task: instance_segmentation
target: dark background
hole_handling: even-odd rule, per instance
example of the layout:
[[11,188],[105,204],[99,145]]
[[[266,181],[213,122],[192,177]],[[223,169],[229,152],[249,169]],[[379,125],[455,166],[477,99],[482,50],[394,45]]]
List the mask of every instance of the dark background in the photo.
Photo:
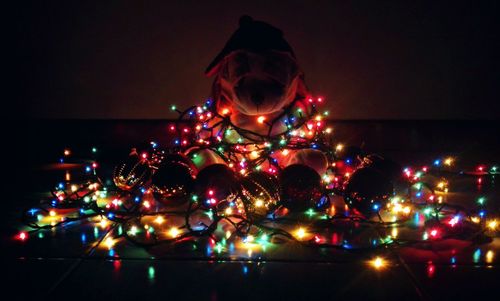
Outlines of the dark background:
[[6,102],[15,108],[1,111],[9,118],[119,118],[148,119],[173,117],[169,111],[170,104],[175,103],[181,108],[198,102],[209,95],[211,80],[203,75],[203,71],[237,27],[239,16],[247,14],[281,28],[293,48],[305,72],[307,82],[313,92],[326,98],[333,119],[497,119],[500,115],[499,105],[500,49],[498,25],[500,12],[498,1],[389,1],[347,1],[343,4],[332,1],[184,1],[19,1],[3,8],[6,17],[9,42],[3,47],[13,52],[3,58],[8,65]]
[[[377,300],[450,299],[461,300],[484,299],[497,289],[499,243],[483,244],[464,251],[457,267],[446,257],[440,258],[434,278],[427,276],[428,258],[399,264],[381,273],[367,269],[364,260],[333,256],[338,262],[322,264],[290,251],[300,261],[291,263],[271,262],[234,262],[155,260],[133,256],[110,262],[106,254],[89,252],[90,244],[82,244],[80,224],[46,235],[47,239],[30,238],[26,243],[14,239],[20,229],[20,214],[23,208],[37,204],[62,177],[62,171],[47,163],[57,162],[64,148],[69,147],[77,157],[87,157],[91,147],[97,146],[101,172],[108,177],[116,163],[134,146],[141,148],[154,140],[165,146],[167,120],[86,120],[91,119],[165,119],[171,117],[169,107],[172,102],[183,108],[198,102],[209,94],[211,80],[203,77],[203,71],[235,29],[240,15],[247,14],[283,29],[305,71],[310,89],[327,98],[332,118],[348,120],[334,122],[335,139],[348,145],[363,146],[365,151],[378,153],[402,164],[426,164],[445,155],[455,155],[460,168],[472,169],[479,165],[499,164],[498,120],[468,121],[472,119],[500,119],[498,82],[500,77],[499,9],[497,1],[442,2],[384,1],[337,3],[330,1],[185,1],[172,2],[132,1],[22,1],[2,6],[5,34],[1,36],[5,77],[1,111],[4,117],[4,174],[10,177],[4,192],[1,244],[6,254],[0,258],[6,281],[1,281],[2,290],[30,300],[50,295],[50,299],[139,299],[144,297],[210,300],[257,299],[334,299]],[[498,208],[498,188],[492,175],[483,188],[468,182],[452,186],[459,200],[473,201],[477,193],[485,194],[493,208]],[[496,251],[493,266],[473,262],[477,247]],[[149,277],[150,267],[156,268],[156,278]],[[360,121],[351,119],[397,119],[377,121]],[[439,119],[433,121],[403,119]]]

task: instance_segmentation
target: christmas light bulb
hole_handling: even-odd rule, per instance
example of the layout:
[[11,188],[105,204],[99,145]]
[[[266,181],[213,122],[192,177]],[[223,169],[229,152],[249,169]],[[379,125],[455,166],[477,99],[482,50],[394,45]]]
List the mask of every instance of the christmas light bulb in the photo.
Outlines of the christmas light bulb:
[[158,216],[154,221],[155,223],[160,224],[161,224],[165,221],[163,217],[162,216]]
[[244,243],[252,243],[255,239],[253,235],[247,235],[245,239],[244,238]]
[[370,262],[373,267],[378,270],[383,268],[387,265],[386,261],[382,258],[380,257],[376,257]]
[[169,231],[170,236],[173,238],[179,237],[178,236],[180,232],[179,229],[175,228],[177,227],[172,227]]
[[481,221],[479,217],[475,216],[472,216],[474,217],[471,217],[471,221],[474,223],[480,223],[480,221]]
[[114,246],[115,242],[113,239],[114,238],[108,237],[105,241],[105,245],[106,245],[108,249],[110,249]]
[[25,232],[20,232],[18,236],[20,240],[24,241],[25,240],[28,238],[28,234]]
[[304,228],[300,227],[301,228],[297,229],[296,233],[296,237],[299,239],[303,239],[306,235],[306,230]]
[[490,230],[494,231],[496,230],[498,225],[498,221],[495,219],[496,220],[491,220],[487,222],[487,226]]
[[397,228],[393,228],[391,232],[391,234],[392,238],[396,238],[398,235],[398,230]]
[[494,252],[491,250],[487,251],[487,252],[485,256],[485,259],[486,263],[492,263],[493,261],[494,256]]

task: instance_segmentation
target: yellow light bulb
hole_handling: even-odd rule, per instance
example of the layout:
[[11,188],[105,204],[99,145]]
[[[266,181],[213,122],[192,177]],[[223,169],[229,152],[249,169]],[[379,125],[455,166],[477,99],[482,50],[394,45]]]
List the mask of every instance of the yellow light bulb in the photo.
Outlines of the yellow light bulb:
[[255,239],[253,235],[248,235],[245,240],[245,243],[252,243],[254,240]]
[[491,263],[493,262],[494,252],[491,250],[489,250],[486,254],[486,263]]
[[398,230],[397,228],[393,228],[391,232],[391,236],[394,238],[396,238],[398,235]]
[[110,249],[114,246],[115,242],[113,239],[114,238],[108,237],[105,242],[105,246],[106,245],[108,249]]
[[171,228],[169,232],[170,236],[174,238],[178,236],[179,234],[179,230],[177,228],[173,227],[174,228]]
[[494,230],[492,231],[496,230],[496,229],[498,225],[498,221],[496,220],[492,220],[487,223],[487,227],[491,230]]
[[401,204],[396,203],[393,207],[392,210],[393,213],[396,214],[403,210],[403,208]]
[[377,257],[370,262],[373,267],[378,270],[379,269],[381,269],[386,266],[387,263],[386,262],[383,258],[379,257]]
[[105,228],[108,224],[107,220],[103,218],[102,218],[100,222],[100,224],[101,228]]
[[296,237],[299,239],[303,239],[306,235],[306,230],[304,228],[300,227],[296,232]]
[[479,223],[480,222],[480,218],[476,216],[472,217],[471,216],[471,221],[474,223]]
[[158,224],[161,224],[165,221],[163,217],[162,216],[158,216],[154,221],[155,222]]
[[256,207],[260,207],[264,206],[264,201],[260,199],[258,199],[257,201],[256,199],[255,205]]
[[259,116],[257,119],[258,123],[262,124],[262,122],[263,124],[266,118],[265,116]]

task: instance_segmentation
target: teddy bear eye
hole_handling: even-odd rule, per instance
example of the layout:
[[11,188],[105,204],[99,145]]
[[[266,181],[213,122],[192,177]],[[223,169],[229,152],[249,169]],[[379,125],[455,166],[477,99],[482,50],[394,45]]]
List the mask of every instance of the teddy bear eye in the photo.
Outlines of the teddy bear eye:
[[227,63],[223,64],[222,63],[221,70],[221,76],[226,79],[230,78],[229,77],[229,64]]
[[233,65],[232,72],[234,77],[238,77],[243,75],[244,74],[249,72],[250,70],[248,59],[248,56],[244,53],[239,52],[235,55],[232,64]]
[[286,61],[279,57],[275,56],[271,56],[266,59],[266,61],[264,67],[264,71],[269,74],[277,78],[286,80],[289,76],[290,66],[288,66],[287,61]]

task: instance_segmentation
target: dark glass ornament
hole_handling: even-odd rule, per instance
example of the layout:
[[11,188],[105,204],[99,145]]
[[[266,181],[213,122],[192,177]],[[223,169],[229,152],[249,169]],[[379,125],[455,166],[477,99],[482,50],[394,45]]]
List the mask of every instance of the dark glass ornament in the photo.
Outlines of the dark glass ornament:
[[113,173],[113,181],[116,186],[120,189],[126,191],[132,191],[143,185],[151,179],[152,171],[146,159],[140,157],[136,150],[132,149],[131,153],[129,154],[128,158],[121,163],[116,166]]
[[344,185],[344,199],[348,207],[356,210],[363,215],[368,218],[377,213],[381,208],[385,207],[390,198],[393,193],[393,184],[390,179],[376,169],[369,167],[364,167],[356,170]]
[[355,167],[359,165],[361,159],[364,155],[364,154],[363,150],[359,147],[355,146],[346,146],[339,150],[335,152],[337,159],[343,161],[343,163],[349,166]]
[[156,168],[156,170],[152,177],[152,189],[156,200],[166,204],[174,202],[184,201],[187,200],[187,195],[192,192],[194,185],[194,177],[196,174],[196,170],[193,164],[187,158],[180,154],[171,154],[164,157],[161,162]]
[[248,212],[256,215],[263,216],[277,208],[280,197],[279,184],[277,177],[266,172],[259,171],[257,172],[252,172],[246,175],[241,181],[245,203]]
[[240,185],[239,180],[234,171],[224,164],[213,164],[202,169],[198,174],[195,183],[195,192],[198,198],[204,206],[210,207],[215,206],[221,201],[226,199],[232,195],[236,195],[240,190]]
[[375,154],[371,154],[364,157],[360,167],[364,168],[365,167],[370,167],[378,171],[386,177],[392,180],[402,177],[402,166],[397,163],[389,159],[383,158],[382,156]]
[[282,172],[280,176],[281,198],[281,204],[291,210],[305,210],[313,206],[320,201],[322,194],[321,183],[321,179],[318,173],[313,169],[305,165],[298,164],[294,164],[286,167]]

